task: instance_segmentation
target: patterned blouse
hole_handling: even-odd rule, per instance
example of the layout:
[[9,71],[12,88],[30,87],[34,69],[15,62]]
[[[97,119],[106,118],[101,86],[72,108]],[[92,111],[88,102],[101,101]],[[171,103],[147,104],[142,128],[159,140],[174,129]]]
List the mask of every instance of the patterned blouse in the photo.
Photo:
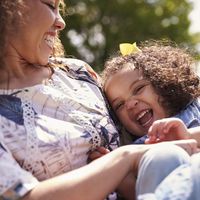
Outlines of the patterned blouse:
[[103,96],[100,88],[87,69],[87,64],[77,59],[65,59],[53,60],[67,66],[63,69],[54,67],[54,72],[50,80],[44,84],[39,84],[28,88],[8,90],[0,90],[0,198],[9,199],[17,199],[23,196],[41,181],[59,175],[87,164],[88,152],[101,145],[111,150],[115,148],[119,145],[119,140],[118,133],[111,119]]

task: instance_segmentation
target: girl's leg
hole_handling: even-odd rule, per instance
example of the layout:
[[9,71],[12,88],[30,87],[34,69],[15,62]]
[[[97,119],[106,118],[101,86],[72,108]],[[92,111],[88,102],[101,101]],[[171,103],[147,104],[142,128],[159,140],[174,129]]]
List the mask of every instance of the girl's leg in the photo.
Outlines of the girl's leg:
[[196,153],[198,154],[194,154],[191,159],[191,175],[192,173],[191,179],[193,183],[192,186],[192,192],[190,196],[190,200],[198,200],[200,196],[200,153]]
[[157,187],[166,176],[168,175],[175,169],[179,166],[183,164],[190,163],[190,158],[189,156],[184,150],[177,146],[167,144],[169,145],[160,145],[159,147],[153,148],[146,152],[141,159],[139,165],[138,175],[136,185],[136,196],[143,194],[149,193],[153,193]]
[[183,164],[173,171],[170,175],[165,178],[157,188],[154,193],[141,195],[137,198],[140,200],[151,200],[155,199],[164,200],[168,199],[171,200],[199,200],[200,194],[200,153],[193,155],[191,159],[191,164]]

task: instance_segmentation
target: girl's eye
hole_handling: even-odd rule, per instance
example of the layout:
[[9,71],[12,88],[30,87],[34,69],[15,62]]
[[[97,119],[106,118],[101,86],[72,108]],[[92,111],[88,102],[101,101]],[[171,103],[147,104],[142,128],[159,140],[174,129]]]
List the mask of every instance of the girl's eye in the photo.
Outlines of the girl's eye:
[[114,110],[117,111],[118,111],[123,107],[124,103],[125,102],[120,102],[114,106]]
[[142,85],[136,88],[135,89],[133,93],[136,94],[140,92],[145,86],[146,85]]
[[137,94],[143,91],[147,85],[150,85],[148,84],[142,84],[144,85],[140,85],[133,90],[133,94]]

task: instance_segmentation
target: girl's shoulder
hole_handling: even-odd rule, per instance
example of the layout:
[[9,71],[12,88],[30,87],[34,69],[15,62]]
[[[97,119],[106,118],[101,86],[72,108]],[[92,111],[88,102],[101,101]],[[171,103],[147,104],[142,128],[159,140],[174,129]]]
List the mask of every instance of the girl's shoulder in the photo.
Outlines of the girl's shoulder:
[[182,110],[173,117],[175,117],[180,118],[185,124],[188,128],[197,127],[195,126],[200,126],[200,98],[198,98],[192,101]]

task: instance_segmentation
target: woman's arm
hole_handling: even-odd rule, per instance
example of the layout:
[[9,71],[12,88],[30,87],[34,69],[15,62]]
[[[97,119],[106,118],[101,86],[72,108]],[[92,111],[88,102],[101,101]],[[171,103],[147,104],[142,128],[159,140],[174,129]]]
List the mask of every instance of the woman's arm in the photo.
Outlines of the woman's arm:
[[197,145],[199,149],[200,147],[200,126],[197,127],[188,129],[189,134],[190,132],[191,139],[195,139],[197,141]]
[[23,200],[34,200],[38,199],[47,200],[56,200],[76,200],[80,199],[85,200],[101,200],[105,198],[109,193],[113,192],[128,173],[130,171],[137,171],[137,166],[141,156],[149,147],[148,145],[128,146],[121,147],[83,167],[65,174],[42,182],[37,185],[31,192],[27,194]]
[[[110,193],[115,190],[122,181],[128,174],[130,172],[132,172],[134,177],[138,176],[137,175],[137,171],[139,161],[142,156],[149,148],[156,147],[156,145],[163,145],[163,143],[158,144],[146,145],[129,145],[121,147],[92,162],[86,166],[82,167],[78,169],[57,177],[44,181],[40,183],[30,192],[22,200],[36,200],[40,199],[45,200],[67,200],[79,200],[77,199],[86,200],[101,200],[105,198]],[[178,141],[169,142],[167,143],[177,144],[185,149],[189,151],[189,154],[196,152],[196,142],[193,140],[180,140]],[[132,198],[134,200],[134,194]],[[133,190],[134,193],[134,187]]]

